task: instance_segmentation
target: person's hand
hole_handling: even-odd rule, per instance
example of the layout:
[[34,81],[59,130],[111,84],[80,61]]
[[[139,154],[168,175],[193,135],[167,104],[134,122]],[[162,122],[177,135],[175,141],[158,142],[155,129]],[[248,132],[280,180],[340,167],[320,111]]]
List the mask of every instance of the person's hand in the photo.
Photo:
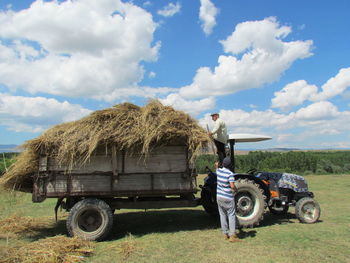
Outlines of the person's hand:
[[212,133],[210,132],[208,132],[208,134],[211,138],[212,137]]

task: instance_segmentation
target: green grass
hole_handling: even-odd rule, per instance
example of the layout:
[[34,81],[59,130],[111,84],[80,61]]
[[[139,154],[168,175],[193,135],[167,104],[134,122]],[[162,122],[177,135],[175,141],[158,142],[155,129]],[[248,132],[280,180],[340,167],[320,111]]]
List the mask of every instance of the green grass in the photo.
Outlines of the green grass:
[[[322,209],[320,222],[313,224],[301,224],[295,217],[293,207],[286,216],[273,216],[267,211],[261,226],[245,230],[241,243],[230,243],[224,240],[221,233],[219,222],[205,213],[201,207],[194,208],[151,210],[116,210],[114,227],[108,240],[98,243],[93,256],[89,258],[88,262],[202,262],[346,262],[350,262],[349,256],[350,246],[350,175],[320,175],[316,176],[307,176],[308,183]],[[21,193],[14,196],[4,193],[0,193],[0,219],[15,213],[37,217],[53,215],[55,200],[48,200],[39,204],[32,204],[30,195]],[[65,234],[65,220],[66,213],[60,212],[62,216],[56,225],[53,219],[50,227],[41,230],[33,236],[25,236],[8,240],[9,245],[21,242],[28,242],[48,236]],[[7,242],[0,239],[0,244]],[[198,181],[202,184],[202,176]]]

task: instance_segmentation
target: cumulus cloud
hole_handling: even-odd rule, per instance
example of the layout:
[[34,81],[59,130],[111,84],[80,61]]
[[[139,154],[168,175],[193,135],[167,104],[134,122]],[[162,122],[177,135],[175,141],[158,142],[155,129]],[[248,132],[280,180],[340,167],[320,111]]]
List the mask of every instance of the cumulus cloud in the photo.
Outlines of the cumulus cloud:
[[215,100],[213,97],[201,99],[202,100],[187,100],[183,98],[178,94],[177,93],[173,93],[168,95],[165,99],[160,99],[161,102],[165,105],[173,106],[174,108],[178,110],[182,110],[192,115],[193,116],[195,116],[204,111],[211,109],[215,106]]
[[200,7],[199,18],[201,22],[201,25],[202,29],[206,35],[208,35],[212,33],[213,28],[216,24],[216,17],[219,12],[219,9],[215,7],[215,5],[209,0],[200,0]]
[[274,93],[275,97],[272,100],[272,108],[280,108],[284,110],[288,110],[294,106],[301,105],[304,101],[308,100],[317,93],[318,89],[316,85],[310,85],[304,80],[299,80],[285,86],[282,90]]
[[[270,109],[263,111],[251,110],[253,111],[244,111],[239,109],[227,110],[221,110],[219,113],[221,118],[225,120],[228,127],[229,133],[237,133],[244,132],[260,134],[266,134],[271,136],[279,142],[286,142],[291,146],[296,147],[318,147],[321,145],[315,145],[315,138],[321,138],[325,139],[324,135],[331,136],[342,134],[348,134],[350,131],[350,125],[349,121],[350,115],[350,111],[346,111],[340,112],[335,105],[327,101],[320,101],[302,108],[294,112],[286,113],[278,113]],[[206,114],[200,121],[203,126],[208,123],[212,123],[210,115]],[[299,146],[296,142],[300,143]]]
[[312,41],[293,41],[287,42],[282,40],[292,31],[290,27],[279,25],[275,18],[267,18],[263,20],[245,22],[237,25],[234,32],[225,40],[221,41],[225,51],[233,55],[221,55],[218,59],[218,64],[213,71],[207,67],[202,67],[198,69],[191,85],[185,86],[180,89],[180,95],[186,98],[192,98],[223,95],[230,94],[243,90],[261,87],[265,84],[278,80],[282,73],[288,69],[294,61],[305,58],[312,55],[311,51]]
[[321,88],[321,92],[313,97],[312,100],[316,101],[319,100],[326,100],[343,93],[349,86],[350,88],[350,68],[342,68],[335,77],[333,77],[326,82]]
[[338,114],[340,114],[337,109],[337,107],[330,102],[326,101],[321,101],[312,104],[304,108],[302,108],[295,113],[295,115],[296,119],[303,120],[326,120],[331,119],[337,117]]
[[283,110],[287,110],[295,106],[300,105],[306,101],[311,101],[315,102],[320,101],[325,101],[334,97],[338,95],[342,95],[347,96],[346,90],[350,85],[350,68],[344,68],[340,69],[336,76],[331,78],[322,86],[320,92],[317,86],[313,85],[309,85],[305,80],[299,80],[294,82],[287,85],[280,91],[274,93],[275,97],[271,100],[272,104],[272,108],[279,108]]
[[[153,44],[153,34],[157,27],[150,14],[143,9],[130,3],[124,3],[118,0],[82,0],[61,2],[57,1],[47,2],[36,0],[29,8],[17,12],[12,10],[0,11],[0,39],[7,40],[0,43],[0,82],[10,89],[22,89],[33,94],[42,93],[73,97],[85,97],[106,100],[118,99],[120,94],[124,96],[124,92],[116,92],[120,89],[132,89],[142,80],[144,72],[141,62],[157,60],[160,43]],[[17,73],[21,71],[21,78]]]
[[160,10],[158,10],[157,14],[158,14],[165,17],[169,17],[173,16],[177,13],[180,12],[181,8],[181,5],[178,1],[176,4],[172,3],[170,3],[166,6],[164,7]]
[[88,115],[91,111],[79,105],[70,103],[66,101],[60,102],[55,99],[50,99],[42,97],[32,97],[14,96],[7,94],[0,93],[0,122],[9,129],[18,132],[26,131],[27,132],[40,132],[52,125],[65,122],[76,120]]

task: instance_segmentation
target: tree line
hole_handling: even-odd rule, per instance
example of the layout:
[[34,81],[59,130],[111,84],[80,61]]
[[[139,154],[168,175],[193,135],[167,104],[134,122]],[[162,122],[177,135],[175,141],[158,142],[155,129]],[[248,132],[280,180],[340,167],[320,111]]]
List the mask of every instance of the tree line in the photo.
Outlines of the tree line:
[[8,169],[11,164],[15,162],[15,157],[19,154],[17,153],[0,153],[0,175],[1,175],[6,172],[6,168]]
[[[333,174],[350,173],[350,151],[308,151],[310,152],[292,151],[283,153],[279,152],[273,152],[253,151],[245,155],[235,155],[235,172],[246,172],[251,169],[263,171],[296,173],[302,175],[313,174]],[[196,161],[196,168],[198,173],[206,173],[205,167],[208,167],[213,170],[214,168],[214,163],[217,157],[211,154],[199,155]],[[0,153],[0,175],[6,171],[5,167],[9,167],[15,160],[17,153]]]
[[[312,151],[304,152],[300,151],[280,152],[273,152],[253,151],[245,155],[235,155],[235,172],[246,172],[249,170],[254,169],[262,171],[281,172],[295,173],[304,175],[311,174],[333,174],[350,173],[350,151]],[[207,154],[205,155],[200,155],[196,161],[196,166],[198,173],[205,173],[205,166],[209,167],[210,169],[214,169],[214,163],[217,157],[213,155]]]

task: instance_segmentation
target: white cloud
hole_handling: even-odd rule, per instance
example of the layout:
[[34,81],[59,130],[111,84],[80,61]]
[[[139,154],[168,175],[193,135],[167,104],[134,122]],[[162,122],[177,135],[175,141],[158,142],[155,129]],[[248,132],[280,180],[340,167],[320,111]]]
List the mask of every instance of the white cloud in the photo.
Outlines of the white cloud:
[[148,7],[153,5],[151,1],[147,1],[143,3],[144,8],[145,7]]
[[212,33],[213,28],[216,24],[216,17],[219,12],[219,8],[218,10],[213,3],[209,0],[200,0],[201,5],[200,7],[199,18],[201,22],[202,29],[206,35],[208,35]]
[[284,110],[288,110],[292,107],[302,104],[304,101],[308,100],[317,93],[318,89],[316,85],[310,85],[304,80],[299,80],[285,86],[282,90],[274,93],[275,97],[272,100],[272,108],[280,108]]
[[258,106],[254,104],[249,104],[248,106],[249,108],[254,109],[258,108]]
[[148,73],[150,74],[148,75],[150,79],[151,78],[155,78],[156,77],[156,73],[152,71]]
[[168,95],[165,99],[160,99],[161,102],[165,105],[173,106],[174,108],[178,110],[182,110],[194,116],[195,116],[204,111],[212,109],[215,105],[215,100],[213,97],[201,99],[202,100],[186,100],[176,93],[173,93]]
[[[157,26],[148,12],[130,3],[124,3],[118,0],[81,0],[60,2],[56,1],[46,2],[37,0],[29,8],[16,12],[11,10],[5,11],[0,11],[0,38],[7,39],[6,43],[0,43],[0,82],[12,90],[22,89],[33,94],[42,93],[72,97],[86,97],[107,100],[119,98],[119,89],[133,89],[142,80],[144,72],[141,62],[157,60],[160,43],[153,45],[153,34]],[[21,71],[21,78],[17,73]]]
[[207,67],[202,67],[198,69],[193,81],[193,83],[180,89],[180,95],[185,98],[192,98],[214,96],[230,94],[243,90],[261,87],[265,84],[278,80],[282,73],[288,69],[294,61],[305,58],[312,55],[311,51],[312,41],[297,41],[285,42],[281,40],[291,32],[290,28],[285,26],[281,27],[275,18],[267,18],[260,21],[253,21],[241,23],[237,25],[235,31],[225,40],[221,41],[225,51],[234,54],[227,56],[223,55],[218,58],[218,64],[213,71]]
[[342,68],[335,77],[330,78],[321,88],[321,91],[318,90],[317,86],[313,85],[309,85],[305,80],[299,80],[286,85],[282,90],[274,93],[275,97],[271,100],[272,104],[272,108],[280,108],[284,110],[287,110],[294,106],[300,105],[307,100],[315,102],[320,101],[325,101],[329,99],[338,95],[343,95],[346,99],[349,94],[345,91],[350,85],[350,68]]
[[158,10],[157,14],[158,14],[165,17],[169,17],[173,16],[177,13],[180,12],[181,8],[181,5],[178,1],[176,4],[172,3],[170,3],[166,6],[164,7],[160,10]]
[[326,100],[333,97],[343,93],[349,86],[350,88],[350,68],[342,68],[335,77],[333,77],[326,82],[321,88],[321,92],[313,97],[312,100],[316,101],[321,100]]
[[[274,144],[283,142],[283,146],[305,148],[310,148],[335,147],[335,139],[348,135],[350,131],[350,111],[346,111],[340,112],[335,105],[327,101],[321,101],[312,104],[297,111],[284,114],[278,113],[270,109],[263,111],[252,110],[248,112],[239,109],[227,110],[222,110],[219,112],[220,116],[227,124],[229,133],[246,133],[265,134],[273,137]],[[199,122],[204,126],[212,123],[210,115],[206,114]],[[326,143],[321,145],[320,140]]]
[[22,131],[31,132],[39,132],[44,130],[50,126],[59,123],[71,121],[79,119],[89,114],[91,111],[76,104],[70,104],[68,101],[60,102],[55,99],[50,99],[42,97],[32,97],[14,96],[0,93],[0,122],[9,129],[18,132]]
[[337,117],[340,113],[338,111],[336,106],[331,103],[327,101],[321,101],[312,104],[304,108],[302,108],[295,113],[297,119],[302,120],[321,120],[323,121]]

